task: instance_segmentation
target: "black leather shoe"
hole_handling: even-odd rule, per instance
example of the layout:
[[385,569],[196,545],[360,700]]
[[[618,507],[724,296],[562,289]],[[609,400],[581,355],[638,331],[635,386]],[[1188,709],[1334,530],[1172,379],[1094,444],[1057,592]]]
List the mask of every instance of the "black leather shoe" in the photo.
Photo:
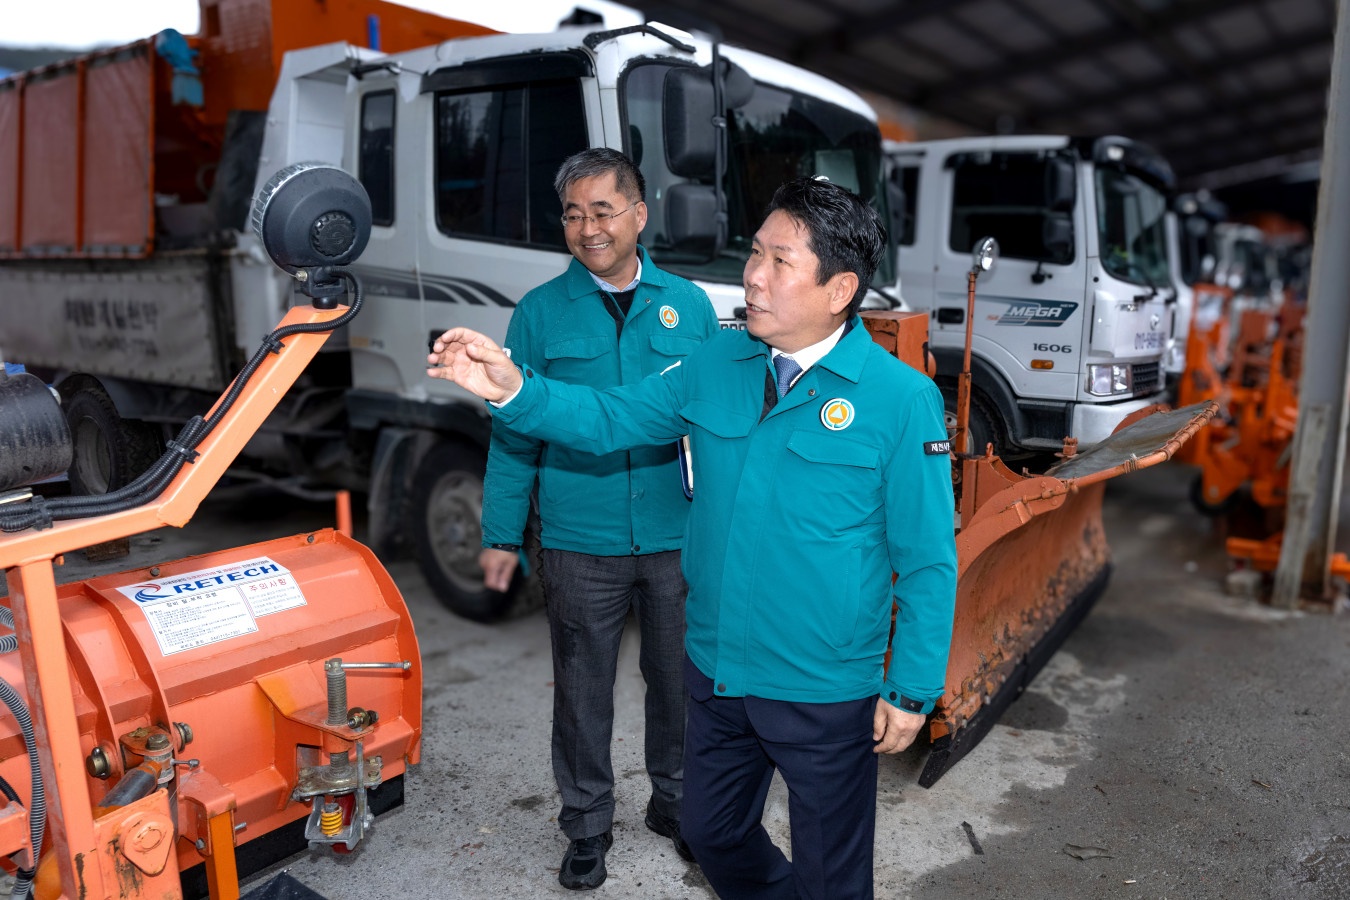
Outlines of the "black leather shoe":
[[612,845],[612,833],[607,831],[603,834],[571,841],[563,859],[559,875],[559,881],[562,886],[574,890],[587,890],[596,888],[606,880],[605,854]]
[[646,813],[645,823],[648,828],[659,835],[670,838],[678,855],[683,859],[690,862],[694,862],[695,858],[691,849],[681,836],[679,821],[662,815],[655,810],[653,803],[649,801]]

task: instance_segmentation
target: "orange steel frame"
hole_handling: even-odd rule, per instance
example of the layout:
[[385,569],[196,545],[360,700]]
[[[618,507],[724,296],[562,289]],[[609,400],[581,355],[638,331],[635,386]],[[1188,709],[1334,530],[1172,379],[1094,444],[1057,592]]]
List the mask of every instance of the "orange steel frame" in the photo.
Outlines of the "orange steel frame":
[[[162,842],[166,857],[172,846],[173,823],[163,792],[157,792],[97,821],[93,820],[74,702],[70,668],[57,601],[54,566],[62,554],[97,543],[141,533],[166,525],[184,526],[211,489],[322,346],[328,333],[292,335],[279,354],[267,358],[241,393],[234,407],[198,448],[199,458],[183,468],[158,499],[142,507],[97,517],[63,521],[46,530],[24,532],[0,538],[0,567],[5,568],[44,782],[47,786],[50,843],[58,861],[63,895],[82,898],[119,896],[117,883],[104,860],[113,841],[157,853]],[[238,897],[232,835],[223,832],[212,842],[217,851],[207,858],[208,879],[221,897]],[[180,897],[177,868],[167,866],[159,877],[146,877],[142,896]],[[328,322],[345,312],[346,307],[325,311],[300,306],[290,311],[280,325]],[[228,815],[215,817],[210,824],[213,839],[222,826],[228,831]],[[0,833],[13,835],[17,827],[11,824]],[[169,837],[156,838],[166,827]],[[26,845],[26,824],[21,832]]]

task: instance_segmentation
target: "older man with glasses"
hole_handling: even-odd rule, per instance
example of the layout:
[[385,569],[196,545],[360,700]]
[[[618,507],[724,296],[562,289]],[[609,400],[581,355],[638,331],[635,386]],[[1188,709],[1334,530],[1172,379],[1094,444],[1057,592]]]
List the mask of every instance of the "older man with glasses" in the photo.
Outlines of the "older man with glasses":
[[[615,802],[611,753],[614,686],[620,640],[630,609],[636,614],[641,639],[640,668],[646,683],[645,759],[652,791],[644,813],[647,827],[671,840],[684,860],[693,857],[680,835],[685,713],[682,670],[685,587],[679,553],[690,502],[682,489],[676,443],[597,455],[527,438],[494,424],[484,489],[482,566],[488,588],[507,591],[516,569],[531,498],[537,482],[543,553],[542,575],[551,633],[554,673],[553,768],[563,804],[557,821],[570,842],[559,872],[559,882],[568,889],[594,889],[606,879],[605,855],[611,844]],[[704,290],[655,266],[637,240],[647,221],[643,174],[619,151],[594,147],[566,159],[555,177],[566,244],[574,258],[564,273],[525,295],[514,313],[504,342],[515,360],[560,381],[602,389],[632,383],[677,364],[719,327]]]

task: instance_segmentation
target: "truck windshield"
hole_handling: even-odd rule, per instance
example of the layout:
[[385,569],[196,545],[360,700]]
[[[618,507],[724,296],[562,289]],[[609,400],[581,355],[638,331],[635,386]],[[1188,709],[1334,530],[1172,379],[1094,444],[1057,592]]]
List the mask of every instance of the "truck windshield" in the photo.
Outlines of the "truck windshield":
[[[725,184],[729,222],[728,244],[714,260],[706,252],[680,246],[671,224],[670,194],[697,188],[704,182],[676,176],[667,167],[662,127],[663,80],[671,67],[660,63],[635,66],[627,75],[623,91],[630,152],[642,170],[647,186],[648,223],[642,235],[643,244],[661,266],[684,276],[708,281],[739,283],[754,233],[762,222],[763,211],[779,184],[802,175],[824,175],[835,183],[853,190],[875,207],[886,222],[881,161],[881,142],[878,128],[869,118],[822,99],[757,82],[751,100],[728,114],[729,149]],[[893,263],[889,250],[873,280],[880,287],[894,282]],[[711,178],[705,184],[710,199]]]
[[1095,178],[1097,200],[1100,260],[1104,269],[1112,276],[1131,283],[1159,288],[1169,284],[1164,218],[1166,203],[1163,193],[1138,176],[1126,171],[1104,167],[1096,169]]

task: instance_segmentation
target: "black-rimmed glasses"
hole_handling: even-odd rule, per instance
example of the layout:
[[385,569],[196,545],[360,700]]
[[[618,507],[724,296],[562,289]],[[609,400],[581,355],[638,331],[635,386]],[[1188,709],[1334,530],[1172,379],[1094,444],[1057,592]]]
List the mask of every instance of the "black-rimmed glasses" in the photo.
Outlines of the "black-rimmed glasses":
[[616,213],[598,213],[590,216],[573,213],[561,215],[560,220],[564,228],[578,226],[584,221],[592,221],[599,227],[603,228],[612,220],[622,215],[636,206],[636,201],[628,207]]

